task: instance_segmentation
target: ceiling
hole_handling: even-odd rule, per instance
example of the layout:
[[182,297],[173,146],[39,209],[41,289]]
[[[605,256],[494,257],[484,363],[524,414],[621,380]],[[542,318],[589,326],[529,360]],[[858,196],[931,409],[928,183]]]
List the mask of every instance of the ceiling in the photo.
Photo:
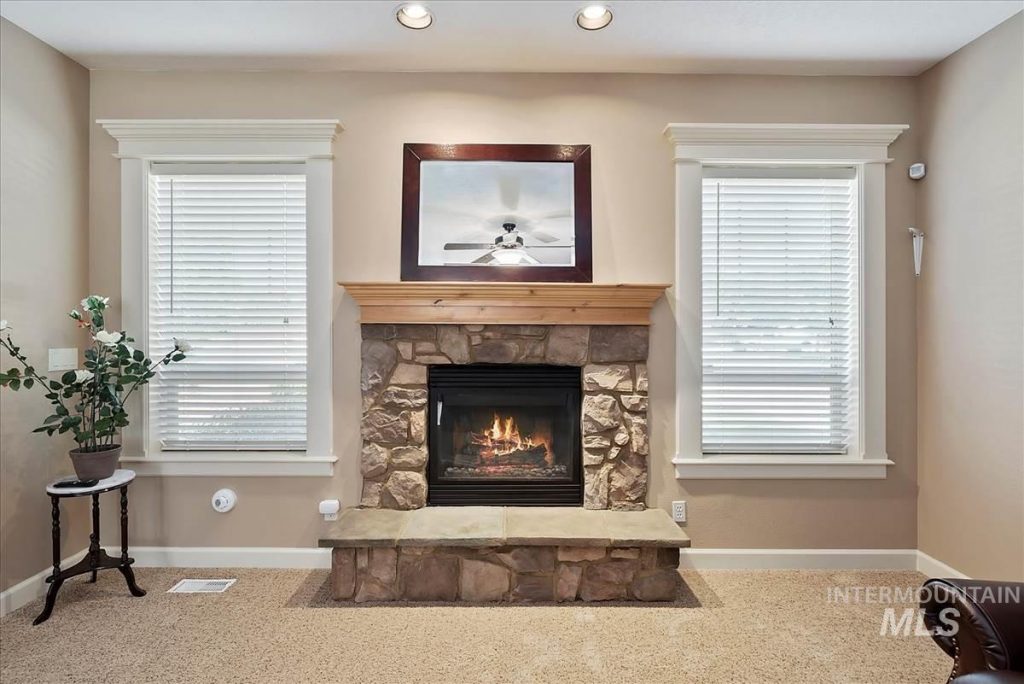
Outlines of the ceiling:
[[432,27],[418,32],[403,28],[393,18],[398,3],[387,0],[344,1],[324,0],[0,0],[0,15],[91,69],[166,69],[557,72],[736,73],[761,74],[916,75],[1021,10],[1024,0],[877,0],[675,1],[621,0],[609,3],[615,19],[604,31],[588,32],[575,27],[574,15],[586,1],[425,0],[436,18]]

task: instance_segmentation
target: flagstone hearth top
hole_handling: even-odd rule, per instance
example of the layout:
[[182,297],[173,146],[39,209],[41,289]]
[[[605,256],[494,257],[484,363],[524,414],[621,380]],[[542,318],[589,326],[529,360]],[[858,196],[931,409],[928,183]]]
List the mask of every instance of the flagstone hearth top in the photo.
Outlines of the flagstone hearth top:
[[690,547],[690,539],[661,508],[639,511],[589,510],[583,508],[451,506],[447,507],[429,507],[406,511],[383,509],[345,509],[336,522],[326,525],[319,547],[445,546],[482,547],[514,545],[524,546]]

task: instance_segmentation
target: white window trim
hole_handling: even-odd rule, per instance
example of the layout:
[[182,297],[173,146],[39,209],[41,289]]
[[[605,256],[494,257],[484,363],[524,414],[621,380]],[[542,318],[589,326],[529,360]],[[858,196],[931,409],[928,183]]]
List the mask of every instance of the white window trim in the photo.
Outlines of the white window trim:
[[[669,124],[664,132],[673,145],[676,174],[676,272],[672,298],[676,322],[676,454],[673,461],[678,479],[885,479],[887,466],[893,465],[886,452],[885,237],[885,166],[890,160],[887,147],[906,129],[906,125],[790,124]],[[855,452],[846,456],[782,455],[704,455],[701,446],[701,228],[703,165],[772,164],[853,166],[857,171],[860,194],[859,257],[860,340],[859,347],[859,432]]]
[[331,476],[336,458],[333,453],[331,345],[333,302],[332,271],[332,198],[333,142],[340,127],[338,120],[205,120],[101,119],[96,121],[119,143],[116,156],[121,162],[121,303],[122,325],[144,349],[148,335],[148,204],[149,172],[151,162],[288,162],[305,164],[307,181],[307,316],[308,358],[317,364],[317,371],[308,376],[308,435],[306,452],[198,452],[152,453],[148,446],[149,423],[147,390],[132,398],[128,409],[133,421],[123,434],[124,461],[140,475],[221,476]]

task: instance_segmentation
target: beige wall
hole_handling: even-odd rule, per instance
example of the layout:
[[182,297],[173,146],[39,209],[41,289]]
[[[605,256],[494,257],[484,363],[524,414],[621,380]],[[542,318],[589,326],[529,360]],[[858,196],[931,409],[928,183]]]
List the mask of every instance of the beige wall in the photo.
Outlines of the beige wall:
[[928,174],[918,191],[919,225],[927,234],[918,296],[919,492],[918,518],[920,550],[974,577],[1024,580],[1024,316],[1024,83],[1024,15],[1019,14],[925,73],[920,79],[920,133]]
[[[339,118],[345,127],[336,144],[334,211],[334,265],[337,280],[398,280],[402,144],[406,142],[560,142],[593,144],[595,279],[602,282],[671,282],[673,275],[673,163],[662,130],[668,122],[818,122],[915,124],[915,82],[905,78],[779,78],[720,76],[92,72],[92,118],[119,117],[262,117]],[[665,301],[654,312],[651,386],[653,438],[651,504],[667,508],[674,498],[690,501],[689,534],[703,547],[916,547],[915,300],[907,226],[915,222],[914,190],[904,171],[917,155],[914,127],[892,146],[894,160],[888,182],[888,452],[896,464],[885,481],[712,481],[680,483],[673,476],[673,319]],[[357,502],[360,480],[357,466],[359,405],[357,309],[351,300],[338,294],[334,325],[335,451],[341,458],[333,478],[145,478],[134,494],[135,541],[140,544],[306,546],[316,543],[316,502],[329,495],[341,497],[345,506]],[[91,289],[119,297],[119,174],[114,141],[96,124],[91,125]],[[238,489],[239,506],[227,516],[211,512],[209,496],[222,485]]]
[[[66,313],[80,300],[87,286],[87,244],[89,71],[5,20],[0,20],[0,269],[0,318],[10,320],[18,343],[40,371],[45,371],[48,347],[76,347],[81,340]],[[49,412],[45,398],[37,391],[12,392],[0,392],[0,591],[44,569],[51,561],[50,506],[42,488],[52,479],[71,470],[66,451],[75,445],[68,439],[29,434]],[[64,555],[75,553],[88,545],[85,510],[79,501],[64,509]],[[0,365],[6,370],[16,363],[3,350]]]

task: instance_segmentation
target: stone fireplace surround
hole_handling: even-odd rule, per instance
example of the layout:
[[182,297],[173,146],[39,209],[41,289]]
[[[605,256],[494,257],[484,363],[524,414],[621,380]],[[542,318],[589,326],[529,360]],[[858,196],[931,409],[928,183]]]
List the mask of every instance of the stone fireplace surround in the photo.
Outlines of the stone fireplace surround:
[[647,373],[648,327],[643,325],[363,324],[361,355],[362,429],[361,471],[363,478],[361,507],[411,510],[427,505],[427,462],[426,431],[427,373],[430,365],[484,363],[507,364],[547,364],[580,367],[582,379],[582,455],[585,509],[644,510],[649,456]]
[[[338,521],[327,525],[318,545],[332,549],[331,596],[341,601],[672,601],[682,581],[677,571],[679,550],[691,541],[662,509],[646,509],[649,452],[647,367],[650,309],[667,286],[546,283],[342,283],[361,308],[362,488],[360,507],[346,509]],[[572,366],[580,369],[583,507],[427,506],[427,374],[432,365],[491,363]]]

